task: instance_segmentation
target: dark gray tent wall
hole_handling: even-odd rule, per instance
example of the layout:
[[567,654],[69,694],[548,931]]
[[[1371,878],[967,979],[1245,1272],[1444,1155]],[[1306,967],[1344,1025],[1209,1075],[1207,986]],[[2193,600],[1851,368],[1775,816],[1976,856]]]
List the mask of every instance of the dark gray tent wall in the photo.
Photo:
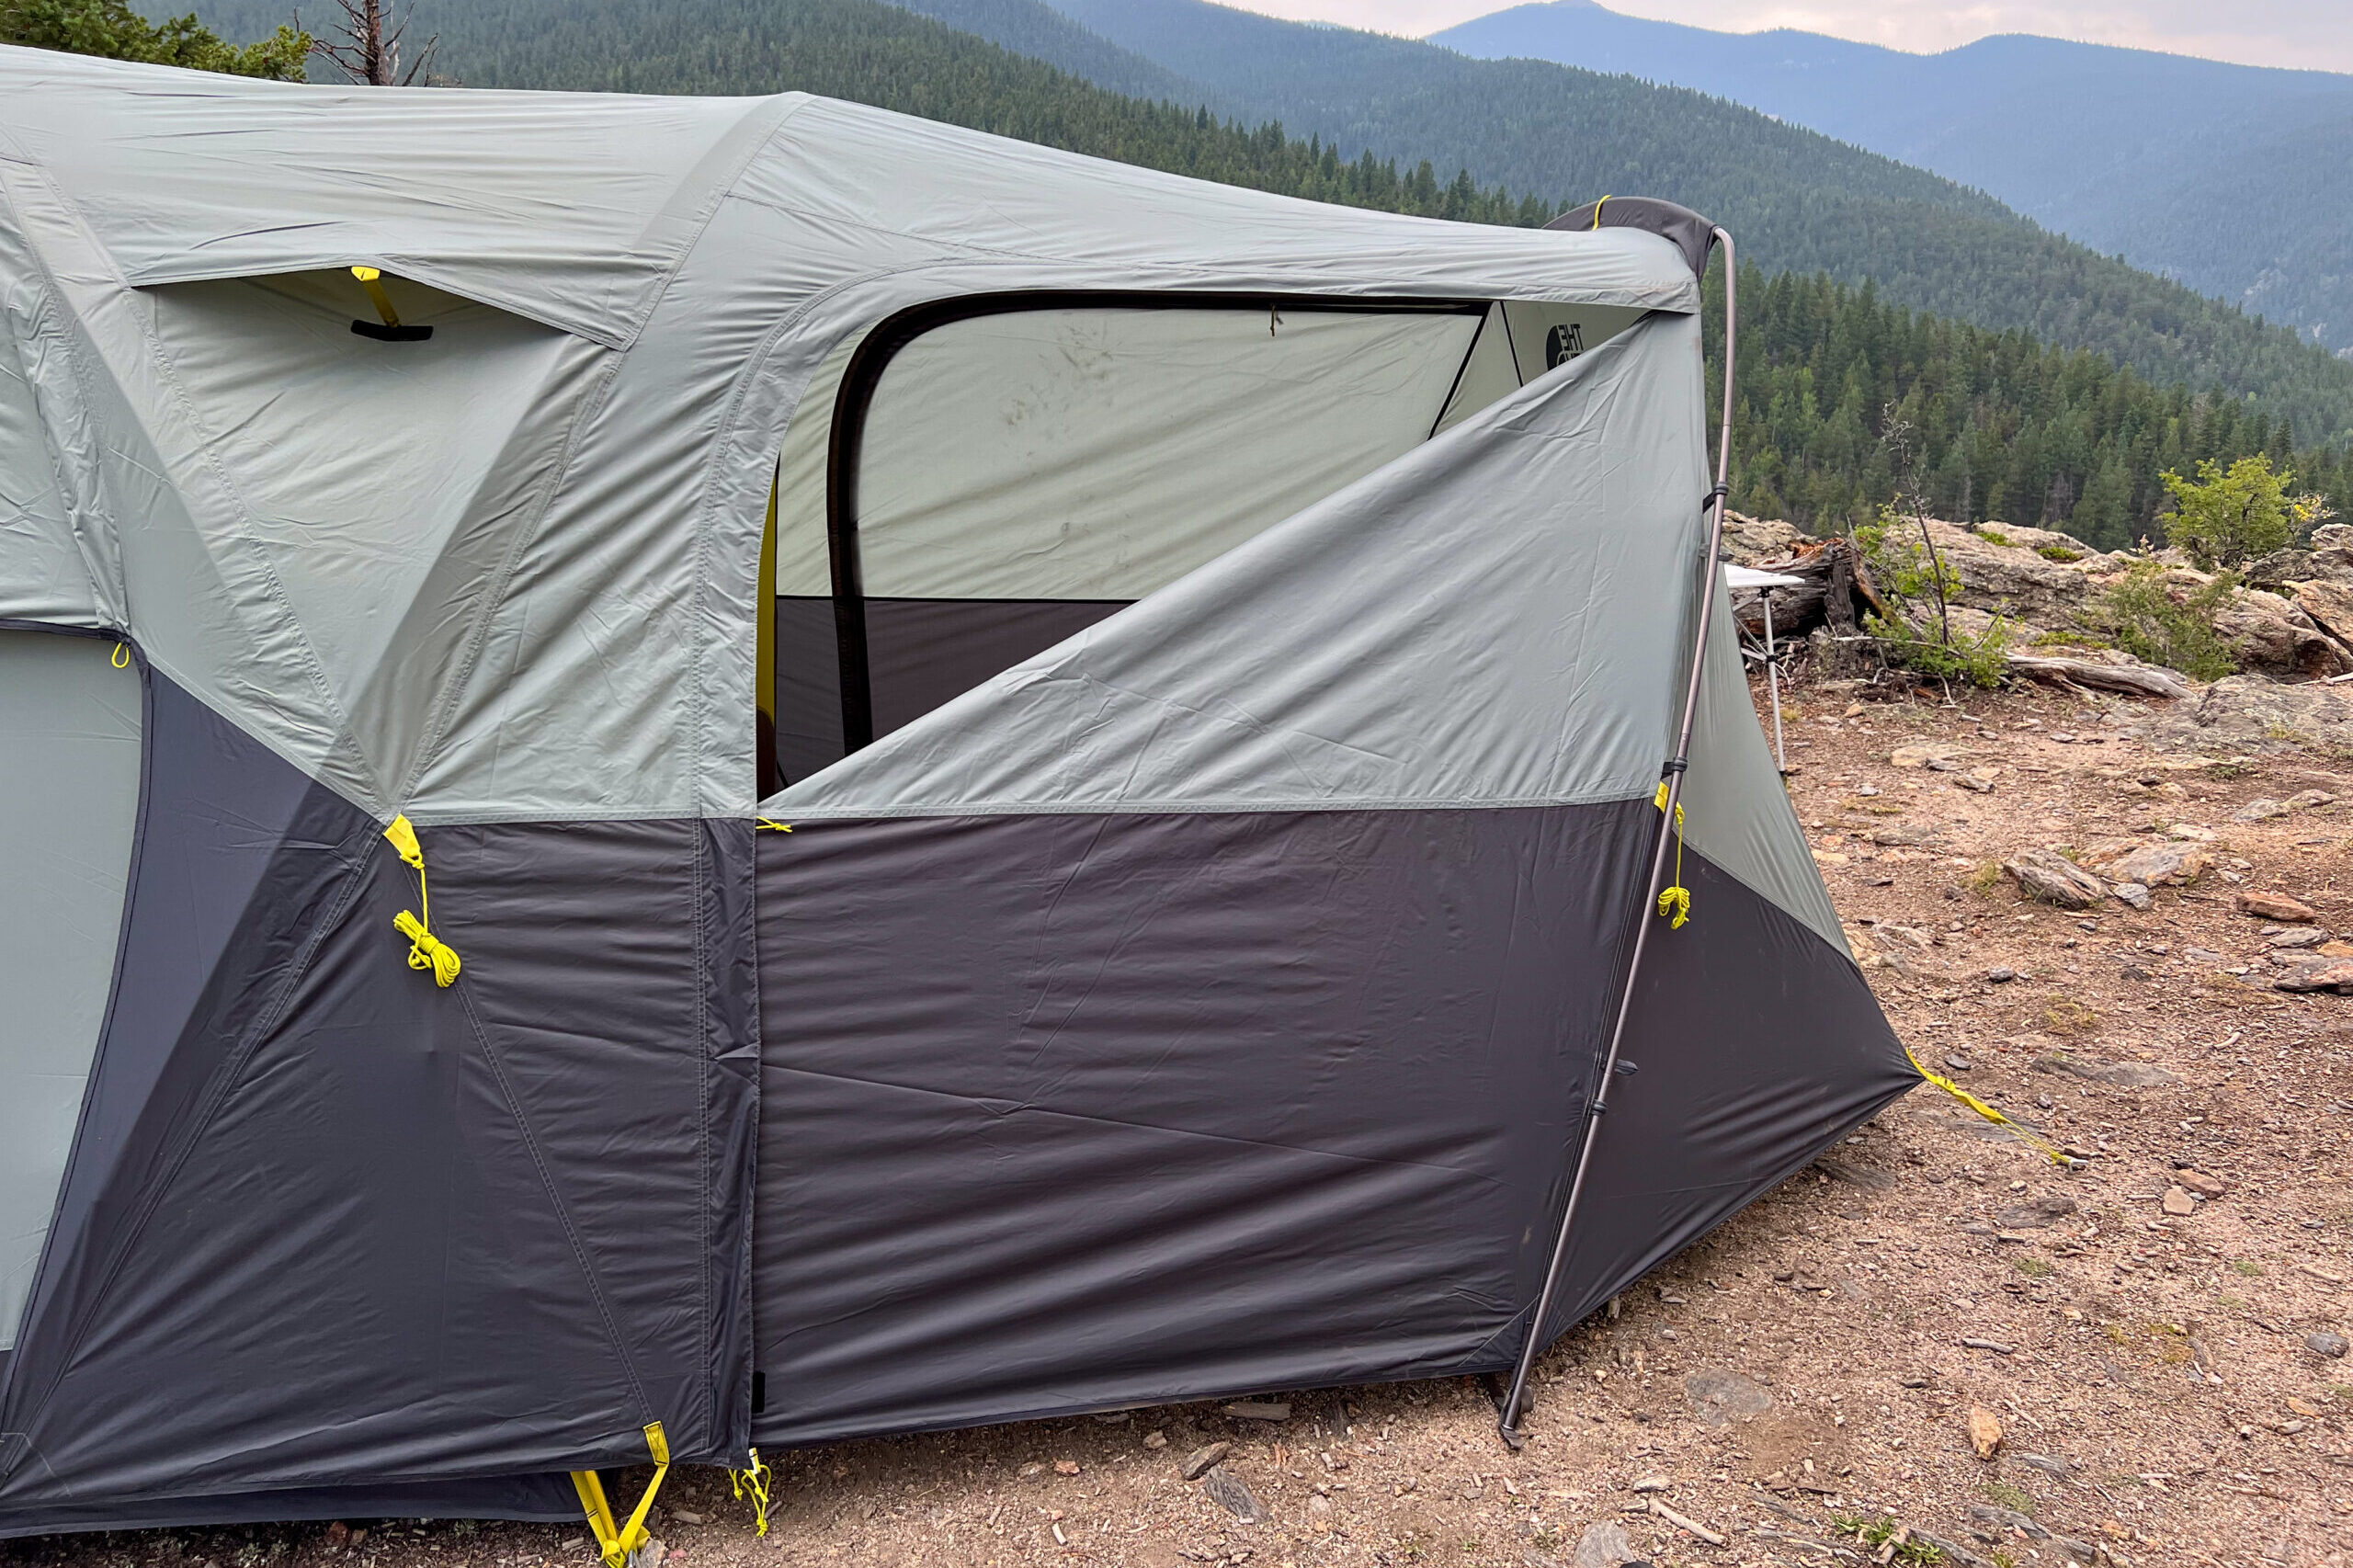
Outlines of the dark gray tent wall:
[[463,984],[443,991],[403,963],[392,920],[418,891],[373,822],[150,671],[144,792],[115,995],[38,1289],[0,1397],[0,1534],[131,1523],[398,1512],[577,1517],[566,1469],[643,1460],[642,1425],[661,1419],[680,1460],[738,1456],[747,1438],[746,1184],[756,1088],[747,824],[685,821],[449,827],[424,833],[438,929],[469,959]]

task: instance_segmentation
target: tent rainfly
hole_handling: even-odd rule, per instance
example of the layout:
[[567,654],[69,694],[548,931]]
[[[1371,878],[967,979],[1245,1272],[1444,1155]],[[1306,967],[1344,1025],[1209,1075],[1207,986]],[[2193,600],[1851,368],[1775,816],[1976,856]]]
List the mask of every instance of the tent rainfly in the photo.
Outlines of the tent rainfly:
[[0,48],[0,1533],[347,1515],[575,1517],[601,1466],[729,1464],[767,1448],[1287,1388],[1515,1372],[1575,1322],[1919,1081],[1858,972],[1758,729],[1717,574],[1697,272],[1721,233],[1664,204],[1609,201],[1548,233],[1441,223],[1206,185],[805,96],[699,99],[290,86]]

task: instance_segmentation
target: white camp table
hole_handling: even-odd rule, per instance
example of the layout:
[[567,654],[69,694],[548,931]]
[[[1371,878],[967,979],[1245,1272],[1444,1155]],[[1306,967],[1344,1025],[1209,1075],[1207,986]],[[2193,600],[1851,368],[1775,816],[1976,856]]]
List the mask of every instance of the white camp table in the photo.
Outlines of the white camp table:
[[1768,671],[1777,766],[1785,776],[1788,771],[1785,750],[1770,595],[1774,589],[1802,586],[1804,581],[1798,577],[1727,563],[1724,573],[1728,591],[1753,589],[1759,592],[1764,611],[1764,648],[1761,655],[1752,650],[1743,650],[1748,658],[1759,659]]

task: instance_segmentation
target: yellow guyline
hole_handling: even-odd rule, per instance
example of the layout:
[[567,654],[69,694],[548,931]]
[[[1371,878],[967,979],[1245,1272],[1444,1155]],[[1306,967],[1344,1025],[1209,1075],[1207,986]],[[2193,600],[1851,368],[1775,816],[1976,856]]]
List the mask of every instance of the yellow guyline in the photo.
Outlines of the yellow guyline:
[[746,1470],[728,1471],[734,1496],[739,1501],[748,1494],[753,1502],[756,1526],[756,1536],[765,1537],[769,1531],[770,1487],[773,1478],[771,1469],[760,1459],[756,1447],[749,1449],[750,1464]]
[[617,1525],[597,1471],[591,1470],[570,1472],[607,1568],[625,1568],[631,1554],[646,1545],[652,1536],[645,1523],[670,1465],[670,1453],[662,1424],[657,1419],[642,1429],[656,1468],[641,1498],[625,1525]]
[[455,949],[434,936],[429,929],[429,898],[421,847],[414,829],[404,813],[386,827],[382,835],[393,846],[402,860],[418,871],[422,915],[404,909],[393,917],[396,929],[412,941],[407,961],[414,970],[431,970],[438,986],[448,988],[458,977],[462,964]]
[[[1677,837],[1676,870],[1673,883],[1659,894],[1657,915],[1670,919],[1670,929],[1680,929],[1690,918],[1691,896],[1688,888],[1682,884],[1684,807],[1678,800],[1675,809],[1675,827]],[[1654,799],[1654,808],[1665,812],[1668,794],[1668,785],[1664,781],[1659,785]]]
[[1915,1071],[1927,1082],[1947,1093],[1990,1122],[2007,1128],[2019,1139],[2035,1146],[2056,1165],[2070,1168],[2081,1163],[2046,1137],[2007,1117],[1996,1108],[1963,1089],[1951,1080],[1931,1071],[1922,1063],[1908,1045],[1904,1045],[1905,1054]]

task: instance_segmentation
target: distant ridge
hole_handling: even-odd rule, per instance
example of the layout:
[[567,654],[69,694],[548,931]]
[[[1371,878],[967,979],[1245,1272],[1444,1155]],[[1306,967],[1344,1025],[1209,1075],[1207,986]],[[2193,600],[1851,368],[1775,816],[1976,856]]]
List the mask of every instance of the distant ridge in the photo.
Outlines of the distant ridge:
[[1622,16],[1588,0],[1556,0],[1505,9],[1432,35],[1430,41],[1476,57],[1540,59],[1693,88],[1743,104],[1986,190],[2046,226],[2299,329],[2334,350],[2353,349],[2353,74],[2267,69],[2024,35],[1995,36],[1940,54],[1922,56],[1790,29],[1741,35]]

